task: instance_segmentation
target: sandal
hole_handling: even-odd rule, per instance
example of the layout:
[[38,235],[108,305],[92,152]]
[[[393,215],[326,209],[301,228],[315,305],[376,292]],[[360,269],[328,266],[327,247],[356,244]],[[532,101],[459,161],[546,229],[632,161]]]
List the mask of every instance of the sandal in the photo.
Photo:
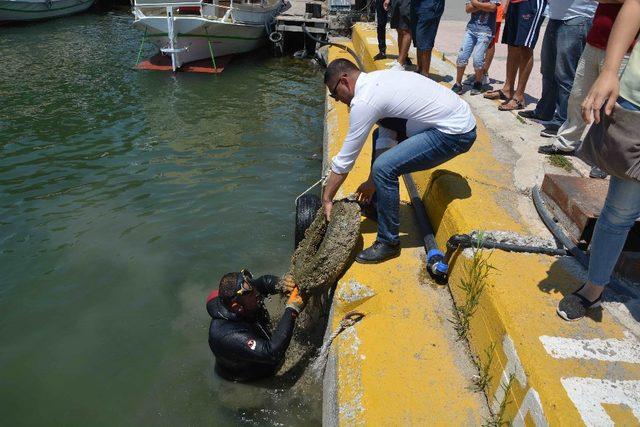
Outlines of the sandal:
[[492,100],[502,100],[506,101],[510,100],[510,98],[506,96],[504,92],[501,90],[497,90],[493,91],[490,91],[484,94],[484,98]]
[[[508,111],[521,110],[525,108],[525,104],[522,102],[512,98],[512,99],[506,102],[499,106],[498,105],[498,110],[503,111]],[[515,101],[515,106],[511,103]]]

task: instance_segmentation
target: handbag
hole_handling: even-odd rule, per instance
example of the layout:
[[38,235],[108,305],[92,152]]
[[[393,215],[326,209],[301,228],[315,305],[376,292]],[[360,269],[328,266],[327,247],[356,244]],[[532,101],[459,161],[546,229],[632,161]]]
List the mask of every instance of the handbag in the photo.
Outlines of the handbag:
[[604,106],[601,112],[601,122],[592,125],[576,155],[581,159],[592,166],[596,166],[610,175],[623,179],[634,179],[640,181],[640,111],[634,111],[624,108],[616,103],[611,115],[607,116],[604,112]]

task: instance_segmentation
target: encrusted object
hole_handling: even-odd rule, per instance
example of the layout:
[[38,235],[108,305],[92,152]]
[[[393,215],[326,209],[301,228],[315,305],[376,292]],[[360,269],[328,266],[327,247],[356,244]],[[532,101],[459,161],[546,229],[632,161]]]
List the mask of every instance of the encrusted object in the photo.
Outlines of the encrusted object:
[[331,221],[327,223],[322,207],[318,212],[314,220],[305,233],[305,237],[294,252],[289,272],[301,291],[313,294],[318,294],[323,292],[332,285],[350,262],[360,234],[360,207],[357,202],[346,199],[334,202],[331,217]]

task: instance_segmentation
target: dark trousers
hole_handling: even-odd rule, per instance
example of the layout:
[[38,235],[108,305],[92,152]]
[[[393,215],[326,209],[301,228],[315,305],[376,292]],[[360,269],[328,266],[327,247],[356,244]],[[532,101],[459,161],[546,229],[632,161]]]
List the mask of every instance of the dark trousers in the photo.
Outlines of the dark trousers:
[[377,32],[378,45],[380,53],[386,53],[386,35],[385,28],[387,24],[388,20],[388,13],[383,6],[384,0],[376,0],[376,10]]
[[578,17],[567,20],[549,20],[544,36],[541,55],[542,93],[541,97],[537,104],[535,111],[538,116],[558,126],[562,125],[567,118],[567,109],[569,96],[572,88],[578,63],[586,43],[586,37],[591,25],[591,19],[584,17]]

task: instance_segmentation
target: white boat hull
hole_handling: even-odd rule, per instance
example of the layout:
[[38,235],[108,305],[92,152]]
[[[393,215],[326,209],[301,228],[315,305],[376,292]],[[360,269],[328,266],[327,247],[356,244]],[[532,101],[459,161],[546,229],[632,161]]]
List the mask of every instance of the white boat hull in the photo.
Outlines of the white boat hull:
[[53,0],[49,1],[37,0],[0,0],[0,21],[29,21],[47,19],[74,14],[87,10],[93,4],[94,0]]
[[[174,49],[185,49],[176,54],[179,64],[210,58],[212,52],[214,57],[219,57],[224,55],[245,53],[258,48],[266,41],[265,26],[249,25],[216,21],[195,17],[176,17],[173,24],[176,37]],[[146,29],[146,38],[158,47],[158,49],[166,48],[169,44],[167,33],[167,19],[160,17],[146,17],[135,22],[134,26],[141,29]]]

